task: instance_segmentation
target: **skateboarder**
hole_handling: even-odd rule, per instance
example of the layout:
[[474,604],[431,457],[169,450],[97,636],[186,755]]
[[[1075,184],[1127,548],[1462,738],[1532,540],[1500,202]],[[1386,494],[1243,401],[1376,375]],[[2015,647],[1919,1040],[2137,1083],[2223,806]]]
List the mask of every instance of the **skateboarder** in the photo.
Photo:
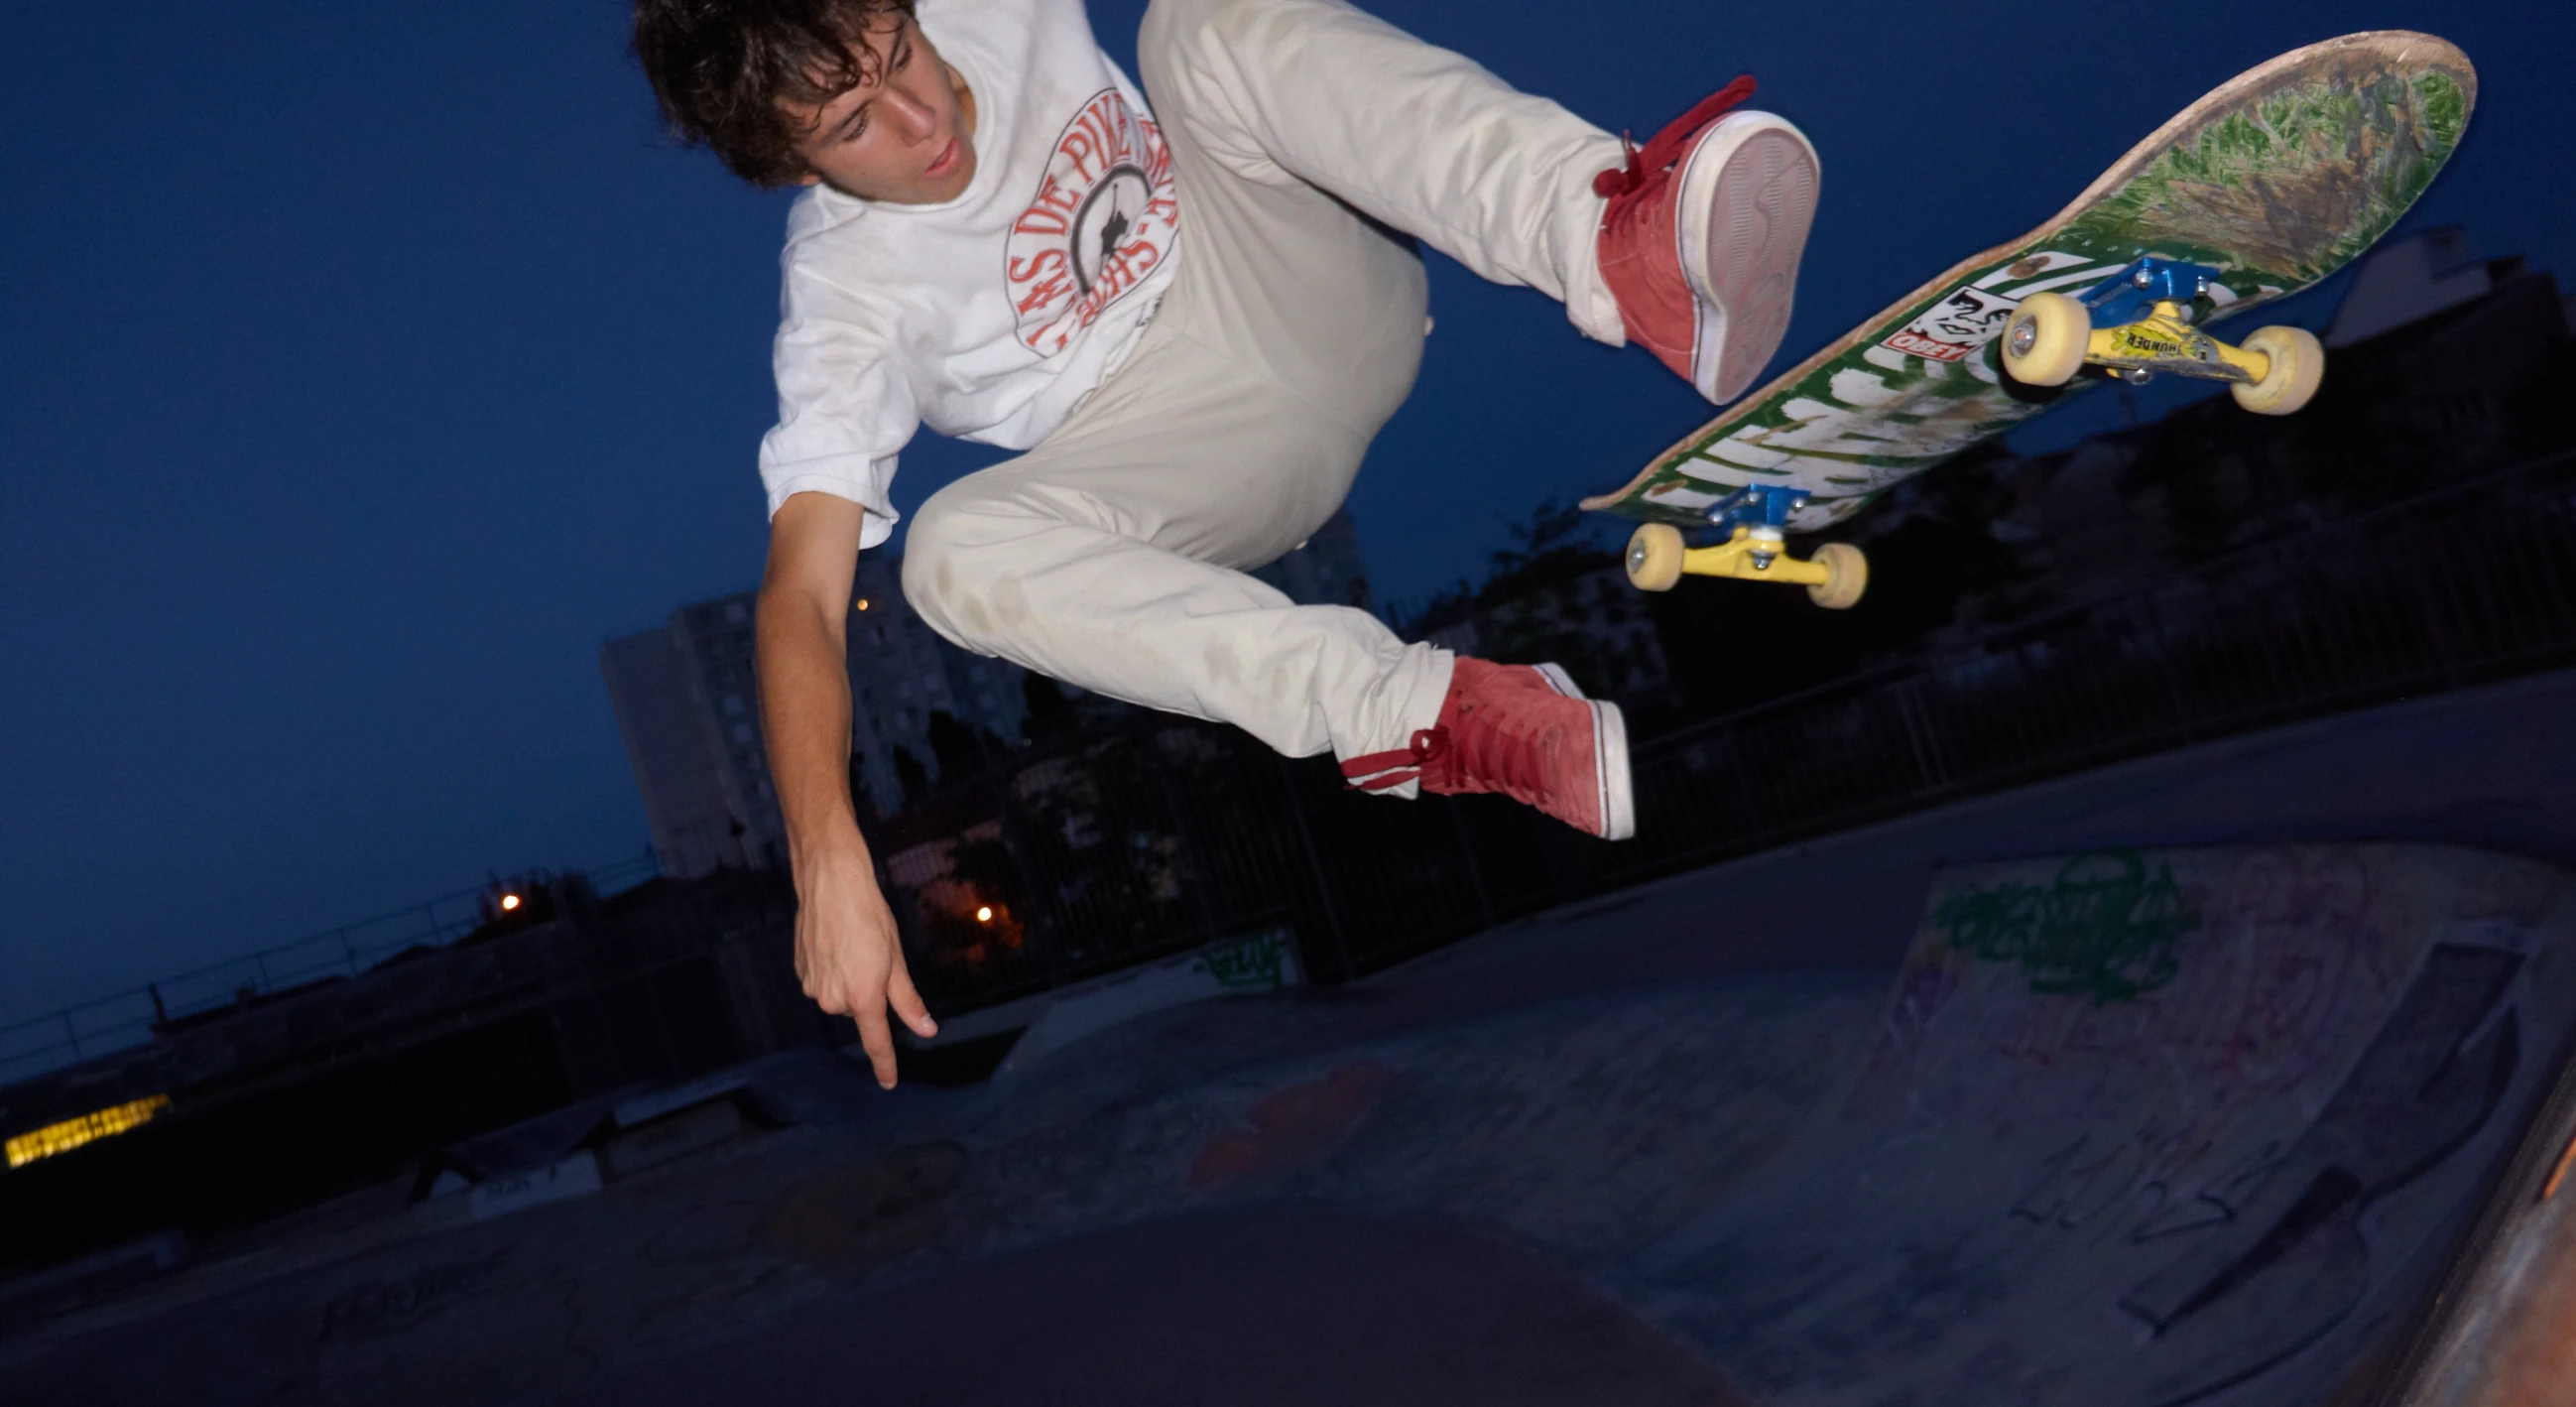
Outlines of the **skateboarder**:
[[936,1029],[909,980],[845,784],[851,708],[843,651],[856,554],[892,535],[888,481],[917,426],[1026,453],[942,489],[913,516],[902,567],[908,600],[949,641],[1115,698],[1239,726],[1291,757],[1333,750],[1352,786],[1397,794],[1500,791],[1594,835],[1623,839],[1634,827],[1623,720],[1552,667],[1502,666],[1402,640],[1363,610],[1296,604],[1243,572],[1291,551],[1341,504],[1368,443],[1413,385],[1427,328],[1425,271],[1407,236],[1427,241],[1490,280],[1542,289],[1587,337],[1642,344],[1714,402],[1741,394],[1779,345],[1817,190],[1816,154],[1790,123],[1740,106],[1751,81],[1731,83],[1639,148],[1336,0],[1153,0],[1139,37],[1143,92],[1100,51],[1077,0],[636,0],[635,47],[671,126],[756,185],[810,187],[790,213],[775,367],[781,417],[760,448],[773,532],[757,620],[764,721],[800,901],[796,959],[807,994],[858,1021],[881,1083],[894,1081],[887,1006],[921,1034]]

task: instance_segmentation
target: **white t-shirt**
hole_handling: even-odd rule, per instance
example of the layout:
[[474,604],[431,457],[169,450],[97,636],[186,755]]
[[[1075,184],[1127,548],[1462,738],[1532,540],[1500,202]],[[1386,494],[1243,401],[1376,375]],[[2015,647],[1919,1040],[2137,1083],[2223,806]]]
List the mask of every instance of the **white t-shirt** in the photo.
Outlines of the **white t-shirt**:
[[1167,149],[1138,89],[1097,46],[1081,0],[919,0],[917,18],[942,59],[962,75],[975,98],[977,168],[965,193],[938,206],[871,203],[819,185],[793,203],[783,261],[782,323],[773,348],[780,417],[761,445],[760,464],[771,514],[793,493],[819,490],[864,506],[863,546],[884,542],[897,518],[886,493],[901,449],[924,422],[943,434],[1023,450],[1048,435],[1131,351],[1176,268],[1178,208]]

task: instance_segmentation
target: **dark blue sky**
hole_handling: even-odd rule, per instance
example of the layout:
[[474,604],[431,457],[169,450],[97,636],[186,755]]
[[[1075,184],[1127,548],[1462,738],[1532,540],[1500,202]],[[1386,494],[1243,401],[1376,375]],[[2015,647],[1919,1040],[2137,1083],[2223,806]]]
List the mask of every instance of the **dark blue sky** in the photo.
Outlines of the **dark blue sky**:
[[[11,19],[0,73],[0,895],[0,1021],[472,883],[488,870],[591,864],[641,851],[646,829],[595,665],[602,639],[656,623],[678,602],[751,586],[765,542],[753,449],[773,410],[766,372],[783,198],[749,191],[659,137],[614,3],[242,4],[45,7]],[[1385,0],[1378,12],[1608,126],[1646,132],[1741,69],[1814,137],[1826,161],[1825,199],[1788,351],[1801,355],[1955,258],[2035,224],[2168,114],[2234,72],[2295,45],[2358,28],[2413,27],[2447,34],[2480,64],[2485,87],[2468,145],[2410,223],[2468,223],[2484,247],[2576,275],[2574,7],[2564,2],[2041,5],[1877,0],[1768,6]],[[1411,599],[1469,572],[1539,498],[1612,486],[1705,411],[1645,356],[1587,346],[1535,295],[1490,289],[1435,259],[1435,335],[1420,390],[1381,440],[1352,500],[1381,589]],[[908,457],[897,499],[906,508],[990,453],[924,439]],[[1099,0],[1094,24],[1127,62],[1141,3]]]

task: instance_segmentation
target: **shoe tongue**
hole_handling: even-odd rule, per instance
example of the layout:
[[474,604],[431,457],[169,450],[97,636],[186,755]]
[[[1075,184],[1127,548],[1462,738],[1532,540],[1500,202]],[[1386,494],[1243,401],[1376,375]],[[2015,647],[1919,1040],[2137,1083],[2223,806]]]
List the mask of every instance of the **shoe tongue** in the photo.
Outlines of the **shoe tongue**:
[[1649,174],[1662,170],[1677,161],[1688,144],[1707,124],[1748,99],[1756,89],[1755,79],[1748,74],[1740,76],[1698,104],[1659,132],[1633,161],[1633,168]]

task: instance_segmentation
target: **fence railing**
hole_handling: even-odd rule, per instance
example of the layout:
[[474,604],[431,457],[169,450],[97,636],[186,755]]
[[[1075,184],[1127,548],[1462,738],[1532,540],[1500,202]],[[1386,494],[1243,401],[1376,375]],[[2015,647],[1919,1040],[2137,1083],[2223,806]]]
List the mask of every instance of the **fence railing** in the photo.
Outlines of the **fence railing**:
[[1942,803],[2300,717],[2576,663],[2576,456],[2563,455],[2443,487],[2416,499],[2197,564],[2136,591],[2080,603],[1955,646],[1665,735],[1634,749],[1639,835],[1617,845],[1589,839],[1496,797],[1428,798],[1408,805],[1350,794],[1327,759],[1284,762],[1235,731],[1158,716],[1008,763],[891,821],[878,845],[916,978],[935,1007],[953,1014],[1285,920],[1298,933],[1309,971],[1327,982],[1372,970],[1509,919],[1649,878]]
[[[487,918],[481,903],[492,887],[488,882],[324,930],[63,1009],[0,1026],[0,1086],[145,1042],[158,1026],[283,993],[314,982],[360,975],[399,953],[422,947],[443,947],[474,931]],[[609,893],[648,880],[661,872],[650,851],[581,872],[598,892]]]
[[[2414,500],[2208,561],[2153,583],[1641,743],[1633,753],[1640,831],[1631,842],[1599,843],[1496,797],[1428,798],[1407,805],[1350,793],[1328,759],[1282,760],[1237,731],[1154,714],[1045,748],[1016,752],[881,826],[874,839],[917,980],[936,1009],[954,1015],[1281,922],[1297,932],[1309,974],[1328,983],[1376,969],[1495,924],[1658,875],[2127,757],[2400,696],[2576,663],[2576,456],[2562,455],[2443,487]],[[481,885],[0,1029],[0,1085],[137,1043],[170,1021],[373,967],[409,947],[448,945],[480,923]],[[588,872],[602,893],[651,877],[650,856]]]

